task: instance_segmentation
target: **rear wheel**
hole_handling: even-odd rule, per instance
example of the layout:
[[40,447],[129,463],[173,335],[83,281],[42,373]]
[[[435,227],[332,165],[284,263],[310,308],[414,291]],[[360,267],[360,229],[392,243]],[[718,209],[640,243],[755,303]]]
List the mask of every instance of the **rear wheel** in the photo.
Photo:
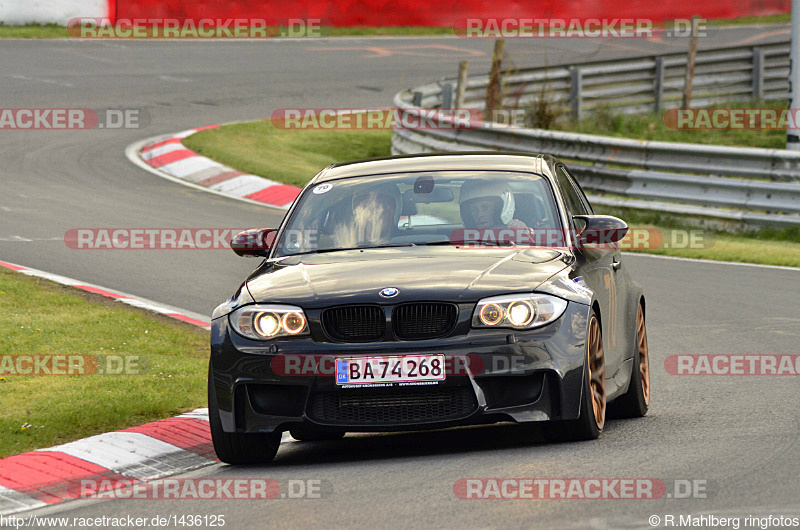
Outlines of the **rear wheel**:
[[590,318],[587,337],[587,354],[579,419],[557,422],[551,425],[544,426],[544,435],[547,440],[554,441],[574,441],[596,439],[602,431],[605,422],[606,404],[606,394],[604,352],[600,325],[596,315],[592,314]]
[[614,417],[624,418],[641,417],[645,416],[649,408],[650,396],[649,354],[643,305],[638,306],[636,325],[636,349],[634,356],[630,384],[627,392],[609,405],[609,412],[613,413]]
[[281,439],[281,432],[265,433],[229,433],[224,431],[221,424],[214,385],[212,383],[211,370],[209,367],[208,396],[210,429],[214,448],[218,457],[222,462],[239,465],[267,463],[273,460],[278,450]]

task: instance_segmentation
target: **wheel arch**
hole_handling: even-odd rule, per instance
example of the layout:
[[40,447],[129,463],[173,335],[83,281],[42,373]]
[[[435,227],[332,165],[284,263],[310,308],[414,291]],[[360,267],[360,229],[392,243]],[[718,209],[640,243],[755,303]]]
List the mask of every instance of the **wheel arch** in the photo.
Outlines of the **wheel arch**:
[[600,309],[600,305],[598,301],[597,300],[593,300],[591,307],[592,308],[592,312],[596,317],[601,327],[601,332],[602,330],[602,323],[603,325],[602,317]]

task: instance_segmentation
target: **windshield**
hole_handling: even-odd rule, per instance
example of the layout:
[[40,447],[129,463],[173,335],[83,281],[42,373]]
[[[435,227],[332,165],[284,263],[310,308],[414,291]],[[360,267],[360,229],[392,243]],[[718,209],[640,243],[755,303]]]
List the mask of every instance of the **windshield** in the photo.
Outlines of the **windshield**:
[[284,228],[276,247],[275,257],[305,253],[379,247],[441,244],[456,242],[453,234],[462,234],[467,229],[554,229],[560,226],[551,188],[545,177],[527,173],[492,171],[438,171],[355,177],[325,182],[305,191]]

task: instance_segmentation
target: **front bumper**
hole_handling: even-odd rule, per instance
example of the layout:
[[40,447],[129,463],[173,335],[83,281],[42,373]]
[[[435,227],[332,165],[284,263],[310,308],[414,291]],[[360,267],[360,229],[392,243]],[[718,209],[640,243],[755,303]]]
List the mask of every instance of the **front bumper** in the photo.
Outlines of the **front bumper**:
[[[212,321],[211,348],[211,382],[214,386],[221,423],[226,432],[269,432],[301,426],[350,431],[384,431],[411,430],[506,421],[523,422],[576,419],[579,413],[585,358],[585,340],[590,307],[571,301],[560,319],[542,328],[526,331],[477,329],[442,339],[419,341],[396,341],[360,344],[350,343],[316,342],[309,337],[261,342],[245,339],[231,329],[227,316]],[[449,367],[445,381],[434,385],[367,388],[339,388],[334,381],[332,358],[341,357],[411,354],[444,354]]]

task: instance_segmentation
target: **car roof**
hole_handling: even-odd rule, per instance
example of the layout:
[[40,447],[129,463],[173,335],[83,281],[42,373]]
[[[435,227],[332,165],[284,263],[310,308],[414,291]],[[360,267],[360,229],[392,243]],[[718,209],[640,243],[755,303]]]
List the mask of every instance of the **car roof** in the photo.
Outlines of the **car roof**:
[[410,155],[376,158],[336,164],[329,166],[319,173],[309,184],[338,179],[367,175],[430,171],[455,170],[494,170],[528,172],[549,176],[558,160],[546,154],[493,152],[475,152],[443,153]]

